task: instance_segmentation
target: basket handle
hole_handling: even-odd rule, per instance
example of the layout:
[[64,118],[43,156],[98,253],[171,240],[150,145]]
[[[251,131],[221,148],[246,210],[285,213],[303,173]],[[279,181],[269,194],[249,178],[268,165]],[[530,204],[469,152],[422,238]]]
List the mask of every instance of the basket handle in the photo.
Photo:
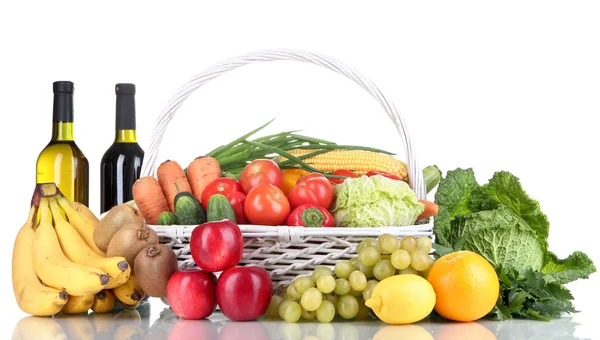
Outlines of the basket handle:
[[189,95],[206,83],[220,75],[244,65],[280,60],[297,61],[318,65],[343,75],[359,85],[378,101],[394,124],[404,144],[407,160],[410,187],[415,191],[419,199],[426,199],[426,191],[421,168],[419,167],[415,153],[414,143],[411,138],[405,121],[392,103],[373,82],[352,68],[330,57],[306,51],[285,49],[273,49],[244,54],[221,62],[199,73],[180,88],[170,100],[158,117],[141,170],[141,176],[154,176],[156,171],[158,153],[166,128],[178,109]]

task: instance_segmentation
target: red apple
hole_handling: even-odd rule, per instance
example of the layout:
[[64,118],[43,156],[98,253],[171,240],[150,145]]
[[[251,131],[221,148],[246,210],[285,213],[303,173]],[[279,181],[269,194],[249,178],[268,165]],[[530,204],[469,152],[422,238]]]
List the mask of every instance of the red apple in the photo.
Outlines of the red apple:
[[265,269],[253,266],[248,267],[233,267],[222,272],[218,280],[216,289],[217,302],[223,314],[230,319],[236,321],[247,321],[256,319],[264,314],[270,302],[273,290],[271,280],[268,273]]
[[190,241],[190,251],[193,259],[198,267],[205,271],[212,272],[219,272],[237,265],[242,258],[244,246],[242,234],[237,224],[230,220],[221,220],[223,221],[209,222],[205,223],[195,228],[192,233]]
[[199,270],[181,270],[174,273],[170,278],[167,285],[167,298],[170,306],[175,314],[181,318],[195,320],[203,319],[211,315],[216,308],[216,284],[217,280],[215,274]]

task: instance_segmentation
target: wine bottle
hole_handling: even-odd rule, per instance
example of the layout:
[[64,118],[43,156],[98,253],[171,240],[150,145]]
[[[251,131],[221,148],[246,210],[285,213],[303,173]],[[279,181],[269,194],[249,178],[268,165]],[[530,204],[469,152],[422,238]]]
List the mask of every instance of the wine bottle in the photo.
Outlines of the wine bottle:
[[138,144],[136,138],[136,120],[135,97],[136,88],[134,84],[123,83],[115,85],[116,101],[116,133],[114,142],[105,153],[101,161],[101,213],[108,211],[114,206],[127,202],[133,199],[132,192],[132,187],[135,182],[140,176],[144,153],[142,149]]
[[53,107],[53,117],[52,136],[49,143],[38,156],[36,167],[36,183],[55,183],[62,193],[67,199],[81,203],[88,206],[89,192],[89,166],[87,158],[75,143],[73,127],[74,122],[73,103],[74,84],[69,81],[58,81],[53,83],[54,100]]

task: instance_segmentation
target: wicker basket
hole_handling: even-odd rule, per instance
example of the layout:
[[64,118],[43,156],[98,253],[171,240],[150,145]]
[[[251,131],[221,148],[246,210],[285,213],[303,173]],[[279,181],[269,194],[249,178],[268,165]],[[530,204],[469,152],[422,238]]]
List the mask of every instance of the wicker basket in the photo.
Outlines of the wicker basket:
[[[333,266],[338,259],[348,259],[356,256],[355,249],[359,242],[368,237],[375,237],[387,233],[400,237],[409,235],[418,236],[432,236],[432,223],[411,226],[370,228],[304,228],[281,226],[276,227],[270,226],[240,225],[245,243],[244,255],[240,265],[253,265],[265,268],[269,271],[275,288],[287,284],[297,277],[311,273],[316,266],[322,265]],[[309,52],[296,50],[279,49],[261,51],[243,55],[224,61],[196,75],[175,94],[158,117],[145,158],[141,176],[155,176],[159,150],[166,128],[182,103],[196,90],[209,81],[220,75],[244,65],[280,60],[297,61],[318,65],[341,74],[358,84],[378,101],[395,126],[403,142],[411,187],[419,199],[426,199],[426,192],[421,169],[418,164],[406,124],[394,106],[378,88],[370,80],[351,68],[332,58]],[[195,226],[156,226],[151,226],[159,235],[162,243],[171,247],[178,256],[180,269],[196,267],[189,252],[189,239]]]

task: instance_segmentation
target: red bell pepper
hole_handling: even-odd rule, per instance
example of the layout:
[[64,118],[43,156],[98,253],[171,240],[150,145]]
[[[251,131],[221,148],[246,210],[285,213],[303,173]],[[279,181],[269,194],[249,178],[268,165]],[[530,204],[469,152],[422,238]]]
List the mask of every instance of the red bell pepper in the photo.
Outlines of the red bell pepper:
[[398,176],[394,174],[388,173],[385,172],[372,170],[366,173],[366,176],[370,177],[372,176],[379,175],[395,180],[400,180],[402,179]]
[[334,219],[330,212],[326,209],[320,206],[312,204],[303,204],[294,209],[288,217],[287,222],[287,226],[319,227],[334,227]]
[[[332,173],[332,175],[337,176],[344,176],[352,178],[356,178],[359,176],[350,170],[340,169]],[[346,179],[342,178],[330,178],[329,181],[333,184],[341,184]]]
[[311,204],[320,206],[328,210],[334,199],[334,187],[325,176],[319,173],[312,173],[298,179],[295,185],[288,194],[289,203],[292,210],[301,205],[306,204]]

